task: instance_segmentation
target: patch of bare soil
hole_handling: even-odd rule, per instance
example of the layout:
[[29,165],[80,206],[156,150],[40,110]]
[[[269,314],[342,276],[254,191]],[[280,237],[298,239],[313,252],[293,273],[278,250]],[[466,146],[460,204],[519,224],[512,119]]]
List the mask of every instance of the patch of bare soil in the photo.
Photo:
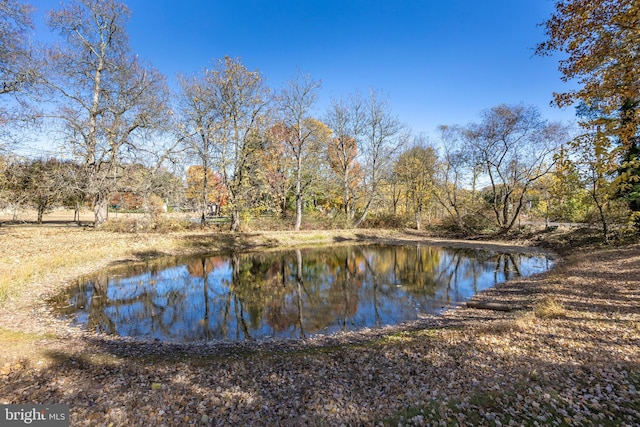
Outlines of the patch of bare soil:
[[[439,316],[396,327],[297,341],[253,342],[239,344],[209,343],[186,345],[146,342],[95,335],[74,329],[51,316],[41,300],[76,276],[124,258],[235,246],[243,248],[377,239],[400,241],[432,241],[420,234],[383,232],[349,233],[285,233],[218,237],[203,232],[161,237],[119,235],[84,232],[114,246],[114,258],[56,268],[51,274],[42,274],[28,284],[30,288],[6,301],[0,319],[4,361],[0,368],[0,403],[65,403],[71,406],[71,425],[170,425],[479,425],[640,425],[640,245],[577,252],[557,260],[555,269],[544,274],[507,282],[476,296],[474,300],[505,304],[516,309],[506,312],[459,307]],[[48,238],[30,241],[30,252],[39,250],[34,246],[63,239],[53,232]],[[0,244],[13,240],[20,232],[0,230]],[[76,237],[76,245],[91,247],[92,241]],[[20,245],[15,244],[13,256],[20,256]]]

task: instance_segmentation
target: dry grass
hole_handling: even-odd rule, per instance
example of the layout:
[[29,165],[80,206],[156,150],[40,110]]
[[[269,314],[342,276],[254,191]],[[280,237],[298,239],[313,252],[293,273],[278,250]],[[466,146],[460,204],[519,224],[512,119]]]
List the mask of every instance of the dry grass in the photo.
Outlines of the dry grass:
[[542,301],[536,304],[534,310],[535,316],[542,319],[550,319],[561,318],[566,316],[567,312],[563,304],[552,297],[545,297]]
[[75,227],[13,226],[0,228],[0,246],[4,248],[0,260],[0,302],[19,295],[28,286],[35,286],[47,277],[60,275],[82,266],[103,265],[119,258],[134,257],[136,252],[151,248],[159,248],[163,250],[172,250],[175,246],[173,239],[162,236],[122,236]]

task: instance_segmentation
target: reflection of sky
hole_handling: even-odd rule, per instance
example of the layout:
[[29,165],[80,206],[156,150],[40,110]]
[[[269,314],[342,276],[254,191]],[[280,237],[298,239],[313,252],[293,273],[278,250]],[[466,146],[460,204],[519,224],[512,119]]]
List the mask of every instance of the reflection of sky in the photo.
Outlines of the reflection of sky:
[[[453,267],[454,261],[450,252],[443,251],[441,266],[445,275],[453,275],[454,279],[449,286],[440,287],[435,299],[439,301],[452,303],[461,302],[469,299],[477,293],[512,278],[518,275],[512,266],[507,265],[507,272],[503,271],[504,261],[496,267],[496,262],[478,262],[472,258],[467,258],[460,261],[461,265],[456,272]],[[549,261],[543,256],[522,256],[514,253],[513,257],[517,258],[519,274],[524,277],[545,271],[551,266]]]
[[[82,304],[78,301],[89,301],[96,292],[90,281],[85,285],[83,293],[69,297],[79,308],[74,321],[108,333],[112,324],[119,335],[149,337],[165,340],[240,339],[268,337],[295,338],[305,335],[388,325],[415,320],[420,313],[437,313],[443,308],[468,299],[476,293],[520,274],[526,276],[547,270],[553,264],[542,255],[502,255],[480,250],[441,248],[426,247],[372,246],[326,249],[336,251],[340,264],[322,264],[322,260],[331,259],[320,250],[303,250],[302,284],[298,285],[296,256],[294,251],[270,253],[253,259],[251,254],[241,255],[240,265],[256,266],[255,271],[268,271],[273,264],[281,266],[284,277],[277,277],[279,289],[254,289],[251,275],[245,284],[234,284],[233,264],[231,260],[218,257],[210,264],[205,287],[204,278],[191,275],[186,263],[128,277],[114,276],[109,279],[106,294],[108,303],[100,305],[104,298]],[[250,306],[248,300],[273,297],[272,305]],[[421,282],[403,283],[403,271]],[[281,323],[270,325],[266,315],[268,310]],[[345,268],[354,269],[349,271],[351,282],[345,285]],[[269,278],[255,276],[256,283],[266,283]],[[245,290],[239,295],[233,290],[243,286]],[[194,257],[190,265],[202,261]],[[419,269],[415,256],[421,257]]]

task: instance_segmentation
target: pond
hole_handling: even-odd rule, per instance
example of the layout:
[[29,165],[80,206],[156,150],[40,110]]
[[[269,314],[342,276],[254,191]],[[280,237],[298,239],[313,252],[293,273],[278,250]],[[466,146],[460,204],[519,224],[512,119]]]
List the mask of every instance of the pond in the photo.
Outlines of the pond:
[[371,244],[281,251],[162,259],[122,266],[85,279],[55,298],[58,313],[71,318],[73,323],[92,331],[117,335],[160,339],[164,341],[241,340],[260,338],[303,338],[313,335],[392,325],[415,320],[426,314],[436,314],[445,308],[469,299],[476,293],[511,278],[539,273],[550,269],[553,262],[541,253],[498,252],[476,248],[459,248],[422,245],[385,245]]

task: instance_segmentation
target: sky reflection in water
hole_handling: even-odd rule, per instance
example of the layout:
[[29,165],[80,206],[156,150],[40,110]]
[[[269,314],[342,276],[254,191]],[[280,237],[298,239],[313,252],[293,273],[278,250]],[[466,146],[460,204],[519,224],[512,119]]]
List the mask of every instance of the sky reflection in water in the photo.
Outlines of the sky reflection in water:
[[188,258],[169,258],[107,271],[83,281],[58,298],[66,306],[59,313],[72,317],[74,323],[104,333],[178,341],[211,340],[242,340],[254,338],[299,338],[316,334],[396,324],[417,319],[420,314],[433,314],[454,303],[465,301],[480,291],[511,278],[539,273],[549,269],[553,263],[541,254],[498,253],[481,249],[439,247],[423,245],[364,245],[239,254],[227,256],[199,256]]

